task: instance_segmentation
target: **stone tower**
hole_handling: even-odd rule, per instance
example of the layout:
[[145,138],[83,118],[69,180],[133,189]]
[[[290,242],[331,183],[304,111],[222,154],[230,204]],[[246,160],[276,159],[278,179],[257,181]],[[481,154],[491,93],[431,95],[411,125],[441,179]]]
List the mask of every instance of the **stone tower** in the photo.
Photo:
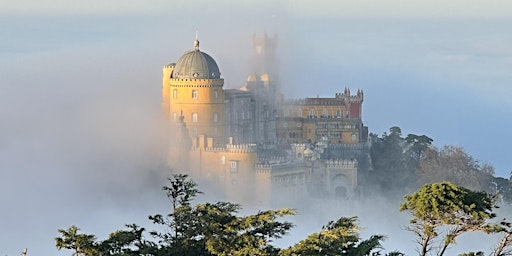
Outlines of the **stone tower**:
[[267,73],[274,77],[277,75],[278,65],[276,57],[277,39],[277,35],[270,37],[265,33],[263,36],[259,37],[255,34],[253,36],[253,66],[252,68],[255,73],[259,74],[263,74]]
[[175,63],[167,65],[163,68],[163,101],[162,106],[164,110],[170,117],[172,122],[186,124],[189,136],[195,139],[199,134],[213,139],[213,143],[221,145],[226,144],[225,128],[224,123],[225,117],[224,94],[223,87],[224,81],[220,76],[221,74],[217,64],[211,56],[199,50],[199,41],[195,40],[193,49],[184,53],[182,57]]

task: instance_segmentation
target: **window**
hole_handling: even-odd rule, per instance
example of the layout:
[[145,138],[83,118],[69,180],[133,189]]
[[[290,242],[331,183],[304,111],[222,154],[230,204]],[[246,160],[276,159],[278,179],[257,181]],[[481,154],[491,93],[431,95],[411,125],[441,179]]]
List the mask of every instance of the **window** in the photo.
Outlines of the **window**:
[[238,171],[237,167],[238,165],[237,161],[230,161],[230,170],[233,174],[234,173]]
[[173,89],[173,99],[177,99],[177,89]]
[[192,90],[192,97],[193,99],[197,99],[198,97],[198,91],[196,90]]
[[216,88],[213,93],[213,95],[215,99],[218,98],[218,91]]
[[322,115],[324,116],[322,117],[327,117],[328,115],[328,110],[324,108],[323,111]]
[[336,113],[337,117],[340,118],[343,116],[342,110],[337,110]]
[[309,117],[311,118],[315,117],[316,114],[314,109],[310,110],[309,111]]
[[175,112],[173,112],[173,121],[177,121],[177,113]]
[[218,114],[215,112],[213,115],[213,122],[218,122]]
[[356,141],[357,140],[357,136],[354,132],[351,136],[352,141]]
[[197,113],[193,113],[192,116],[192,122],[196,123],[197,121],[198,123],[198,114]]
[[225,156],[221,156],[221,164],[224,165],[225,165],[226,160]]
[[302,109],[299,109],[297,112],[297,116],[300,117],[302,117]]

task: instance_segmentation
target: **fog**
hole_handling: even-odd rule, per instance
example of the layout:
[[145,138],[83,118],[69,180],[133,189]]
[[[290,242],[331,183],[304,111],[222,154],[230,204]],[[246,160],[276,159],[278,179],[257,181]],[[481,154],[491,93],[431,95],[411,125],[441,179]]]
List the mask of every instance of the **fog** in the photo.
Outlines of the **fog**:
[[[0,19],[0,30],[3,35],[0,44],[0,255],[18,255],[27,246],[31,255],[68,255],[67,251],[57,252],[53,241],[58,229],[76,225],[102,239],[125,224],[136,223],[148,227],[147,215],[169,210],[160,189],[169,173],[164,164],[166,145],[165,122],[160,113],[161,66],[177,60],[185,50],[191,49],[198,30],[202,49],[217,60],[227,88],[239,88],[250,73],[251,42],[253,33],[278,34],[281,85],[287,98],[323,96],[330,97],[347,86],[364,89],[363,119],[370,131],[380,134],[397,124],[406,133],[428,134],[436,145],[453,144],[462,146],[476,158],[494,165],[499,176],[508,177],[512,165],[508,156],[508,143],[512,141],[511,94],[512,35],[508,31],[512,23],[504,13],[507,8],[483,6],[483,17],[470,10],[463,11],[451,19],[448,10],[441,17],[421,12],[421,19],[391,12],[386,6],[365,4],[360,8],[343,3],[335,7],[341,14],[299,2],[260,3],[221,1],[219,5],[205,7],[198,1],[175,6],[156,1],[163,6],[141,7],[131,2],[123,9],[124,2],[117,2],[118,6],[71,6],[63,0],[45,7],[33,1],[8,1]],[[359,215],[366,237],[375,233],[387,235],[386,251],[397,249],[406,252],[413,248],[402,241],[411,241],[399,226],[407,223],[405,215],[397,212],[398,207],[376,197],[375,201],[329,207],[320,202],[302,202],[301,214],[291,219],[298,225],[281,244],[285,246],[317,230],[328,221],[343,215]],[[247,212],[257,210],[257,206],[246,205]],[[408,4],[404,11],[418,12]],[[384,13],[371,18],[381,7]],[[366,15],[363,8],[369,8],[372,12]],[[292,198],[290,207],[297,205]],[[451,4],[448,9],[458,10]]]

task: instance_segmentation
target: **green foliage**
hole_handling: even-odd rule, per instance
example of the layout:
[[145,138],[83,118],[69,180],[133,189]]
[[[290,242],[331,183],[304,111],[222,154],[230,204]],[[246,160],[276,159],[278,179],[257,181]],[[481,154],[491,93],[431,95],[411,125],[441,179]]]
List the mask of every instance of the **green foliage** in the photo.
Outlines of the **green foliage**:
[[421,184],[427,184],[445,181],[449,181],[459,186],[462,186],[474,190],[480,190],[494,193],[494,186],[492,182],[494,172],[494,168],[488,164],[484,164],[480,166],[479,162],[467,153],[462,147],[449,146],[445,146],[440,150],[432,147],[426,150],[422,159],[417,169],[418,182]]
[[480,251],[478,252],[472,252],[460,254],[457,256],[484,256],[484,253]]
[[148,233],[153,237],[153,240],[148,240],[143,237],[145,229],[133,224],[127,226],[128,230],[120,230],[113,232],[105,241],[97,241],[94,235],[79,234],[77,227],[73,226],[66,230],[59,230],[62,236],[55,239],[57,249],[69,249],[75,251],[74,256],[82,253],[86,255],[113,256],[132,256],[139,255],[154,256],[189,255],[277,255],[279,248],[275,248],[270,244],[272,240],[286,234],[293,226],[290,222],[280,222],[278,218],[296,214],[295,210],[285,208],[277,210],[262,211],[256,214],[241,217],[237,216],[240,206],[229,202],[206,203],[193,206],[191,203],[200,191],[196,189],[196,183],[189,179],[187,175],[175,175],[169,179],[170,185],[163,188],[172,205],[172,212],[166,215],[158,214],[149,217],[154,223],[164,228],[162,232],[153,231]]
[[192,180],[188,178],[188,175],[184,174],[176,174],[171,178],[167,178],[171,186],[165,186],[161,189],[166,192],[166,196],[168,197],[172,204],[173,210],[180,206],[186,206],[190,205],[191,200],[192,200],[199,194],[203,193],[197,189],[197,184]]
[[493,256],[505,256],[512,255],[512,223],[511,223],[504,220],[499,223],[499,227],[495,231],[503,234],[501,240],[497,246],[493,251]]
[[57,250],[66,249],[73,250],[75,255],[80,255],[93,256],[97,254],[97,251],[94,244],[95,239],[95,235],[90,235],[79,233],[80,229],[73,225],[69,228],[65,230],[60,228],[58,231],[62,236],[55,238],[56,246]]
[[360,241],[359,232],[359,227],[357,224],[357,217],[346,218],[342,217],[335,222],[331,221],[318,233],[311,234],[305,239],[293,246],[282,250],[278,255],[285,256],[312,255],[342,255],[359,256],[370,255],[371,252],[381,247],[381,243],[384,237],[379,235],[375,235],[366,240]]
[[427,150],[434,140],[425,135],[422,135],[408,134],[405,140],[409,146],[408,152],[409,151],[412,157],[416,162],[417,165],[422,158],[424,150]]
[[[496,216],[492,211],[495,204],[494,197],[484,192],[476,192],[447,182],[424,185],[419,191],[405,197],[406,202],[400,205],[400,211],[407,211],[411,213],[413,217],[410,221],[412,227],[410,229],[418,236],[422,248],[421,255],[426,255],[427,252],[431,250],[431,246],[434,239],[443,234],[441,248],[437,255],[443,255],[446,249],[450,245],[455,244],[455,238],[466,232],[478,230],[488,233],[495,232],[497,227],[486,222]],[[439,231],[443,228],[443,233]]]
[[370,177],[374,186],[380,187],[383,192],[387,192],[387,196],[397,194],[402,195],[408,192],[416,189],[416,170],[421,159],[424,153],[430,146],[433,140],[425,135],[420,135],[408,134],[406,138],[402,138],[402,132],[400,128],[395,126],[390,128],[389,134],[384,133],[380,139],[377,135],[372,135],[372,145],[370,153],[374,171]]

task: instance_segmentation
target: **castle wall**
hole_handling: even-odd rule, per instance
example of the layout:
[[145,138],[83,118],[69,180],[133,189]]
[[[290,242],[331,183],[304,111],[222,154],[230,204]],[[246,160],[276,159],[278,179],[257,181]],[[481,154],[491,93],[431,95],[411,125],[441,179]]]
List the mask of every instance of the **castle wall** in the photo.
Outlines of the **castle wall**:
[[227,145],[227,147],[219,148],[212,147],[198,148],[190,152],[190,166],[197,176],[202,177],[206,177],[223,188],[226,197],[235,202],[251,202],[255,200],[254,195],[255,187],[255,176],[254,167],[257,161],[257,155],[255,145]]
[[[198,41],[193,53],[188,52],[178,61],[181,73],[186,74],[187,79],[180,79],[173,75],[175,64],[163,66],[162,89],[162,110],[171,119],[170,135],[170,165],[188,173],[221,189],[230,201],[242,203],[267,203],[276,198],[300,200],[307,195],[312,185],[318,188],[317,192],[326,192],[332,195],[350,197],[357,186],[357,161],[337,159],[348,157],[362,159],[358,153],[365,154],[365,143],[368,131],[361,122],[363,94],[359,89],[356,95],[352,95],[347,87],[343,93],[336,93],[333,98],[311,98],[283,101],[276,73],[275,58],[276,38],[269,38],[265,35],[262,39],[254,38],[257,71],[261,76],[254,74],[250,76],[245,87],[240,90],[223,90],[224,80],[220,78],[215,61],[208,55],[200,55],[215,71],[215,76],[198,58],[194,64],[184,61],[199,56]],[[205,75],[211,79],[194,79]]]
[[169,79],[169,113],[172,121],[179,122],[181,115],[189,131],[190,136],[194,137],[200,134],[204,134],[214,139],[214,143],[218,145],[222,145],[226,143],[225,128],[225,115],[224,92],[222,89],[223,83],[223,79]]
[[162,84],[162,110],[165,115],[169,115],[170,94],[170,81],[172,73],[176,64],[172,63],[163,67]]

